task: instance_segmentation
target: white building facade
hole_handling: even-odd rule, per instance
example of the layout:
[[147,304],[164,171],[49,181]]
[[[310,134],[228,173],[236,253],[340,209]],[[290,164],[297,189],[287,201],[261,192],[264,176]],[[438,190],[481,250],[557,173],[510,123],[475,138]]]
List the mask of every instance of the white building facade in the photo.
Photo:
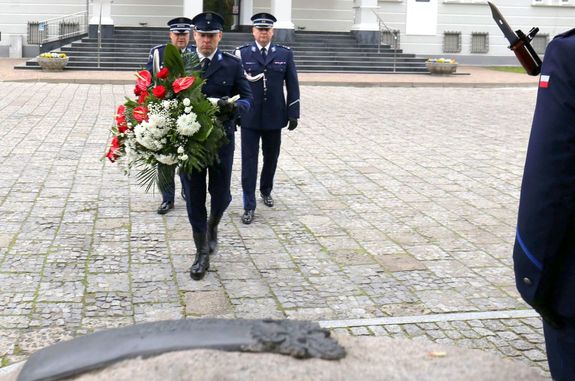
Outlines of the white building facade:
[[[84,15],[90,27],[92,36],[98,27],[103,38],[112,35],[114,26],[133,26],[166,27],[167,20],[180,15],[191,17],[204,10],[225,11],[229,29],[236,29],[250,25],[249,17],[258,12],[270,12],[278,18],[276,35],[288,42],[298,30],[313,31],[352,32],[361,43],[377,43],[381,30],[390,37],[389,31],[398,34],[399,48],[408,53],[424,56],[455,58],[463,63],[480,64],[516,64],[514,56],[507,48],[508,44],[492,18],[486,0],[221,0],[217,1],[195,0],[72,0],[59,0],[58,4],[40,0],[0,0],[0,57],[32,56],[37,52],[37,45],[29,38],[29,28],[42,28],[43,21],[73,14]],[[534,26],[539,27],[540,31],[534,42],[535,49],[542,53],[548,41],[555,35],[575,27],[575,0],[493,0],[513,29],[522,29],[526,33]]]

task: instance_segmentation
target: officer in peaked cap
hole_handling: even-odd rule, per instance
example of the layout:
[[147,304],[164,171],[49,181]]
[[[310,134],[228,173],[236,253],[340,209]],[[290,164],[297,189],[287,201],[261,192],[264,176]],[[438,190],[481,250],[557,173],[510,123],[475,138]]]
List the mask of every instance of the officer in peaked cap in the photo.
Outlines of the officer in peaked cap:
[[191,20],[194,26],[194,30],[197,32],[211,34],[220,33],[223,29],[224,20],[222,16],[217,13],[208,11],[197,15]]
[[[219,98],[220,113],[218,114],[228,138],[228,143],[221,147],[219,153],[219,162],[201,171],[194,170],[189,173],[180,172],[180,178],[186,197],[188,218],[192,228],[196,252],[195,259],[190,269],[190,277],[195,280],[201,280],[209,268],[209,255],[217,250],[217,236],[219,223],[232,198],[230,188],[235,140],[235,122],[238,112],[248,110],[253,102],[251,90],[243,70],[240,59],[231,54],[222,52],[218,47],[222,34],[224,19],[215,12],[204,12],[191,19],[194,26],[193,36],[196,43],[195,53],[201,64],[201,77],[206,80],[202,87],[202,93],[211,98]],[[210,192],[210,213],[208,218],[206,206],[206,192]],[[229,103],[225,100],[237,95],[241,97],[234,103]]]
[[251,17],[251,20],[253,24],[253,27],[257,28],[268,29],[273,28],[273,25],[277,20],[272,14],[268,13],[257,13]]
[[575,144],[575,129],[573,125],[575,115],[575,29],[557,36],[550,42],[545,52],[522,182],[515,244],[513,254],[516,285],[523,299],[539,312],[543,319],[543,329],[550,372],[553,380],[575,380]]
[[[256,207],[256,189],[258,166],[259,145],[261,140],[263,163],[260,177],[259,190],[265,206],[273,207],[274,203],[272,196],[273,182],[280,152],[282,128],[288,126],[288,131],[297,128],[300,113],[299,88],[297,72],[292,51],[287,47],[272,43],[273,25],[277,20],[271,13],[257,13],[251,17],[253,24],[252,31],[255,41],[237,48],[235,54],[241,58],[254,96],[254,107],[248,112],[241,115],[242,173],[242,184],[244,213],[241,220],[245,224],[250,224],[253,220]],[[284,84],[286,89],[287,99],[284,95]]]
[[[175,184],[174,179],[175,171],[175,167],[162,164],[158,164],[158,183],[160,191],[162,195],[162,202],[157,211],[158,214],[166,214],[174,207],[175,191]],[[170,43],[178,48],[183,52],[187,51],[192,52],[195,47],[189,45],[191,25],[192,20],[186,17],[178,17],[168,21]],[[163,65],[164,51],[166,44],[154,46],[150,51],[148,61],[146,65],[147,70],[154,74],[160,70]]]

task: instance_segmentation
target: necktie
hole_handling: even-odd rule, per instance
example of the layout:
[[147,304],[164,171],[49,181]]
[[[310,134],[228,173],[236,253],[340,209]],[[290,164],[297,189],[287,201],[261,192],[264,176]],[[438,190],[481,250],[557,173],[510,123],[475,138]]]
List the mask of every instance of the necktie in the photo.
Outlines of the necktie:
[[208,68],[210,63],[210,59],[206,57],[206,58],[203,59],[201,63],[201,69],[202,71],[206,71]]
[[266,49],[265,47],[261,49],[261,54],[264,59],[265,60],[267,56]]

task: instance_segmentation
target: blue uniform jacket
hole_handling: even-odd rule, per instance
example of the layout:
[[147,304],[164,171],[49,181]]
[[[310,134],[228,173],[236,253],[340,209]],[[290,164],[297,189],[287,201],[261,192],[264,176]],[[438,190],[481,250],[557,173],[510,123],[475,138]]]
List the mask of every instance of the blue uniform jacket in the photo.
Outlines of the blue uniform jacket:
[[[248,82],[245,76],[240,59],[232,54],[225,53],[218,49],[215,54],[207,70],[202,74],[202,78],[206,79],[206,83],[203,85],[202,92],[208,97],[221,98],[225,96],[232,97],[239,94],[241,98],[236,102],[239,113],[246,113],[252,107],[253,101],[252,93]],[[235,128],[235,121],[233,119],[223,122],[227,130]]]
[[[262,72],[265,76],[256,81],[250,81],[251,88],[254,98],[254,104],[250,112],[241,114],[241,127],[244,128],[265,130],[280,129],[286,126],[289,119],[300,119],[300,97],[298,79],[292,51],[288,48],[277,44],[271,44],[265,60],[263,58],[255,42],[236,48],[241,56],[243,65],[248,77],[254,77]],[[284,82],[287,90],[287,103],[284,94]]]
[[517,287],[522,297],[549,321],[557,316],[575,318],[575,29],[554,38],[547,47],[542,67],[536,105],[522,183],[515,245],[513,255]]
[[[159,54],[160,62],[160,68],[163,65],[164,51],[166,44],[161,44],[163,45],[158,45],[152,48],[149,53],[148,61],[146,65],[146,69],[151,73],[153,73],[153,62],[154,52],[157,50]],[[192,45],[188,45],[186,48],[187,51],[191,52],[195,51],[196,47]]]

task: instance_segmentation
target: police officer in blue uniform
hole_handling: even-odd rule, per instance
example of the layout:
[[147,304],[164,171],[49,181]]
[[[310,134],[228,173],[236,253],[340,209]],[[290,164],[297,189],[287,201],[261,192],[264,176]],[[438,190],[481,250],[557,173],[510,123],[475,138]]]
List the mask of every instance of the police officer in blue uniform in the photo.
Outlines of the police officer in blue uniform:
[[[206,81],[202,88],[202,92],[208,97],[220,98],[218,105],[222,108],[229,108],[223,115],[230,115],[226,120],[222,120],[229,142],[220,148],[219,155],[219,162],[201,171],[194,170],[190,173],[179,173],[186,200],[188,217],[192,227],[194,240],[196,248],[196,258],[190,270],[191,279],[200,280],[209,268],[209,254],[215,252],[217,248],[217,232],[219,223],[232,198],[230,188],[234,149],[235,121],[237,113],[246,111],[251,107],[253,100],[249,84],[245,76],[240,59],[230,53],[225,53],[218,49],[218,45],[222,37],[223,18],[215,12],[203,12],[191,19],[194,26],[193,36],[197,46],[195,51],[201,64],[202,76]],[[210,214],[208,219],[206,207],[206,194],[207,190],[211,195]],[[227,99],[239,94],[240,98],[234,103],[228,103]],[[206,187],[206,176],[209,180]]]
[[[252,16],[254,42],[237,48],[235,54],[241,58],[254,96],[254,106],[249,112],[241,114],[242,174],[242,182],[244,211],[242,222],[249,225],[253,220],[256,207],[256,188],[260,139],[262,144],[263,163],[260,178],[260,194],[266,206],[271,207],[275,204],[271,194],[280,151],[282,128],[288,126],[288,131],[297,128],[300,112],[300,99],[298,79],[292,51],[287,47],[272,43],[274,16],[268,13],[259,13]],[[284,83],[287,91],[287,102],[284,94]]]
[[[169,166],[160,163],[158,166],[158,184],[162,197],[162,202],[157,211],[158,214],[166,214],[174,207],[175,189],[174,174],[175,176],[175,166]],[[196,48],[189,45],[190,38],[191,24],[192,20],[185,17],[178,17],[171,20],[167,23],[169,27],[169,35],[171,44],[179,48],[182,53],[187,51],[192,52]],[[162,44],[153,47],[150,51],[146,68],[150,73],[156,74],[163,65],[164,50],[167,44]]]
[[522,183],[515,244],[513,254],[516,284],[523,299],[542,315],[547,354],[551,375],[554,380],[575,380],[575,63],[575,29],[554,38],[547,47],[542,66],[536,105]]

